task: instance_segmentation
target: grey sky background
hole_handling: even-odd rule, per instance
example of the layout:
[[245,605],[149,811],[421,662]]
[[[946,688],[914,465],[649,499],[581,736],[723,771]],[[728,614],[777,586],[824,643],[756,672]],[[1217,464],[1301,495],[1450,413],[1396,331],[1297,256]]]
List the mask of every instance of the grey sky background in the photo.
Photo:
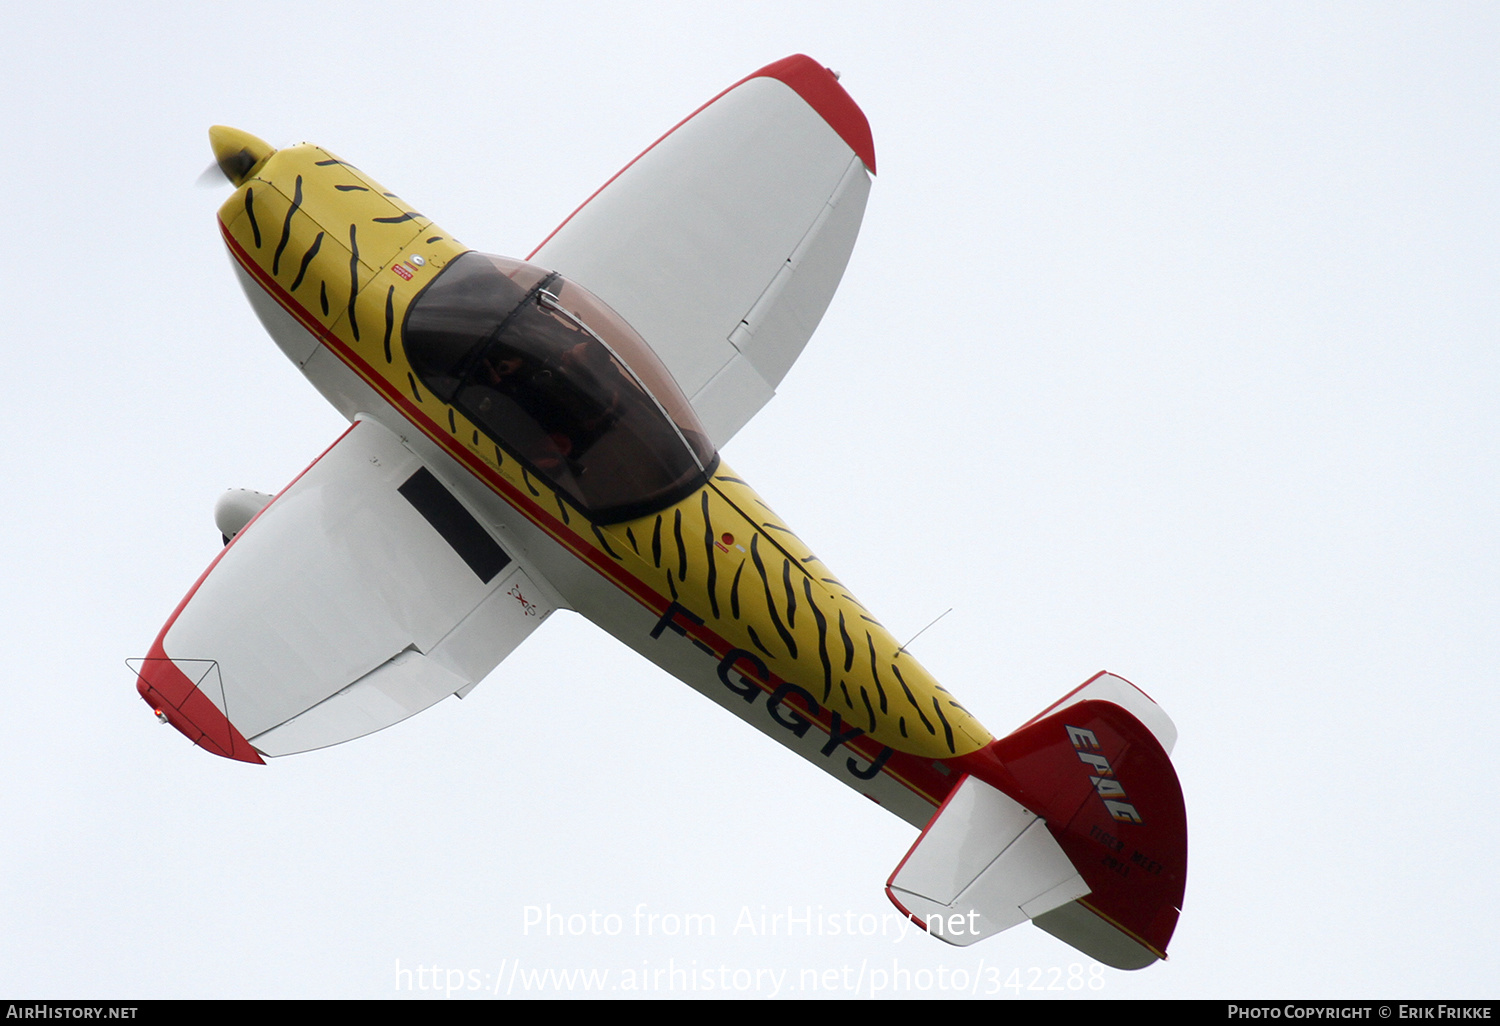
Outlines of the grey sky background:
[[[1495,997],[1494,759],[1497,648],[1497,193],[1500,11],[1488,4],[562,4],[54,5],[7,11],[0,39],[0,197],[11,227],[0,291],[8,339],[4,629],[12,659],[0,749],[0,994],[30,997],[415,997],[568,992],[544,971],[588,970],[653,995],[819,996],[1000,997]],[[233,280],[212,220],[226,190],[195,188],[212,123],[234,124],[279,145],[315,140],[357,164],[474,248],[522,256],[615,170],[699,104],[755,68],[797,51],[835,67],[873,125],[879,171],[854,259],[825,322],[776,398],[723,453],[895,634],[910,635],[953,606],[912,650],[993,732],[1004,733],[1101,668],[1134,680],[1174,717],[1191,836],[1187,902],[1168,962],[1134,974],[1103,970],[1029,925],[962,951],[900,929],[881,888],[915,833],[569,614],[558,614],[472,694],[368,739],[256,768],[212,758],[151,719],[127,670],[219,547],[211,506],[225,487],[278,490],[339,434],[341,422],[262,333]],[[617,936],[549,936],[526,915],[546,910],[619,917]],[[686,914],[713,918],[713,936],[661,936]]]

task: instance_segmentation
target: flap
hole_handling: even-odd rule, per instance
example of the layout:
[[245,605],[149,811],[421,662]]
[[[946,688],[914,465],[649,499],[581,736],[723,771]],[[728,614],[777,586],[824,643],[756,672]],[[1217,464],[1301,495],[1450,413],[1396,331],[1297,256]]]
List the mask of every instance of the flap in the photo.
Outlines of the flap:
[[[551,612],[534,582],[469,511],[397,437],[375,421],[361,420],[234,537],[169,621],[140,671],[142,694],[191,737],[224,735],[221,754],[245,741],[264,754],[280,755],[334,744],[389,726],[447,696],[474,686]],[[204,696],[228,724],[211,724]]]
[[762,69],[705,104],[622,170],[562,224],[529,258],[571,277],[613,307],[647,340],[689,398],[716,447],[727,441],[769,399],[818,324],[842,276],[861,223],[875,160],[867,121],[830,72],[805,56],[793,56]]

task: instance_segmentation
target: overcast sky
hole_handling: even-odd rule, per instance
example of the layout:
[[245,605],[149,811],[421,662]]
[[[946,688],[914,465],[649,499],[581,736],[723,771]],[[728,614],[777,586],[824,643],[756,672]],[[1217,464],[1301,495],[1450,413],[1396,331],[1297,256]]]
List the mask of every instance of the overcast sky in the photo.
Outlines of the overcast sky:
[[[72,4],[7,11],[0,37],[0,199],[11,224],[0,290],[8,338],[4,630],[12,660],[0,749],[0,994],[30,997],[452,997],[568,993],[554,972],[589,971],[596,986],[715,996],[1494,997],[1500,891],[1488,861],[1500,845],[1493,805],[1500,419],[1497,8],[1486,4],[825,4]],[[1003,734],[1101,668],[1134,680],[1174,717],[1191,840],[1186,906],[1167,962],[1133,974],[1103,969],[1028,925],[965,950],[902,931],[881,888],[915,832],[567,613],[556,615],[474,692],[366,740],[257,767],[212,758],[151,718],[127,670],[219,547],[211,507],[226,487],[278,490],[340,433],[340,419],[265,336],[235,285],[212,218],[228,189],[196,188],[211,123],[237,125],[278,145],[313,140],[350,159],[475,249],[522,256],[608,176],[694,107],[752,70],[796,51],[831,65],[871,120],[880,169],[850,268],[823,325],[773,401],[723,454],[895,634],[908,636],[952,606],[912,650],[992,731]],[[661,935],[693,915],[713,936]]]

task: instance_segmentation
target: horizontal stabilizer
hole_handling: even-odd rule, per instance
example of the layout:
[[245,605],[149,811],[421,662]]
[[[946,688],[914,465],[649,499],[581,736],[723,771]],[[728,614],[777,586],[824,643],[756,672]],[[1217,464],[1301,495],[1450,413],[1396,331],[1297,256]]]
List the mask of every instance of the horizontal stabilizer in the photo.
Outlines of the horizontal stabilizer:
[[955,789],[887,883],[887,893],[897,907],[943,941],[963,947],[1087,894],[1089,889],[1050,834],[1042,820],[1009,797],[971,775]]
[[1172,753],[1177,737],[1176,727],[1163,709],[1142,691],[1121,677],[1102,671],[1023,724],[1022,729],[1046,717],[1085,700],[1099,700],[1109,702],[1125,710],[1149,730],[1167,754]]

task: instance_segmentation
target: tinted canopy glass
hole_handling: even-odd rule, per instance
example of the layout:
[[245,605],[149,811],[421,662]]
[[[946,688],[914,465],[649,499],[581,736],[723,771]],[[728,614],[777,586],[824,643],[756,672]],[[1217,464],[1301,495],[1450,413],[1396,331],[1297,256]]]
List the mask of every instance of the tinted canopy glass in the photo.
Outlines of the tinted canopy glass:
[[598,522],[622,520],[652,512],[685,497],[703,483],[717,458],[689,403],[650,348],[618,315],[577,284],[523,262],[468,252],[446,267],[410,306],[403,331],[404,345],[416,374],[434,394],[458,408],[492,438]]

